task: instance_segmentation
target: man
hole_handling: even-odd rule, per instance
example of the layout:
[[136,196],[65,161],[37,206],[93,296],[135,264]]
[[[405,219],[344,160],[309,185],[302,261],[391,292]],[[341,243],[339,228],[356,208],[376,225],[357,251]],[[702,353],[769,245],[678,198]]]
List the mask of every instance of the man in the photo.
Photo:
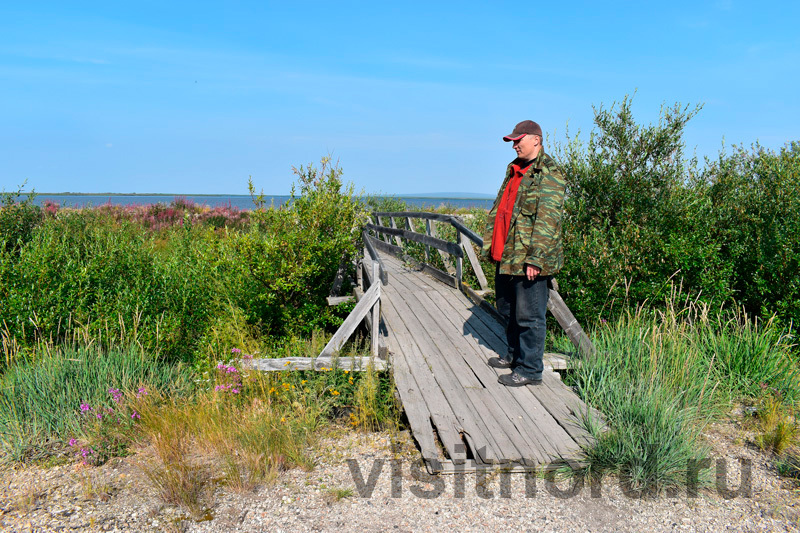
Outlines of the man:
[[508,165],[504,181],[489,215],[481,254],[489,257],[497,264],[495,281],[497,310],[507,319],[508,354],[487,360],[490,367],[513,370],[499,377],[499,382],[507,386],[539,385],[542,380],[546,325],[546,314],[550,280],[563,266],[563,251],[561,229],[565,188],[565,180],[555,161],[543,151],[541,127],[536,122],[525,120],[516,125],[512,133],[502,138],[507,142],[512,142],[518,157]]

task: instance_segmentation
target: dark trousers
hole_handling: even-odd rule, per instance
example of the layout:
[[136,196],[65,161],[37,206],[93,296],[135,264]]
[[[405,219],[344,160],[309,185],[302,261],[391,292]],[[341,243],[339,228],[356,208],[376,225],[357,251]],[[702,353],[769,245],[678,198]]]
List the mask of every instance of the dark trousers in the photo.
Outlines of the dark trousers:
[[508,323],[507,330],[508,352],[507,359],[511,360],[515,372],[525,377],[533,379],[541,379],[543,370],[543,356],[545,345],[547,304],[549,296],[548,282],[552,276],[538,276],[530,282],[525,276],[515,276],[503,275],[498,272],[495,277],[496,295],[496,308]]

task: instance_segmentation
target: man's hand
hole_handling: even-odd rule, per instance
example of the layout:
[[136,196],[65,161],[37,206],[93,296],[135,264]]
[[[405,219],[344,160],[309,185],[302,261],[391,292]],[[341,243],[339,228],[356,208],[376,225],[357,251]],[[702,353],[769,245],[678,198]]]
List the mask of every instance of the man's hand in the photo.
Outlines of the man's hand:
[[533,280],[538,276],[541,271],[538,267],[531,265],[526,265],[525,267],[525,271],[527,279],[532,281]]

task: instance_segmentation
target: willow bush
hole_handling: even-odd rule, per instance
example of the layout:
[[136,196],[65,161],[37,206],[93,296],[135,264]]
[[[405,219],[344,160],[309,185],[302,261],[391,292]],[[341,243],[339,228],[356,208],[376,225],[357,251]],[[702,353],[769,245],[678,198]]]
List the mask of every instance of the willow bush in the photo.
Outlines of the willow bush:
[[32,354],[37,343],[94,343],[107,348],[136,344],[169,360],[179,360],[204,365],[225,357],[231,348],[256,339],[271,345],[278,338],[309,334],[315,330],[336,329],[349,309],[328,307],[325,300],[340,263],[347,267],[357,252],[364,210],[360,201],[342,181],[342,170],[324,158],[321,166],[296,169],[298,181],[290,202],[278,208],[261,206],[245,217],[231,209],[200,211],[180,198],[170,205],[143,209],[112,208],[58,209],[29,225],[28,213],[38,213],[25,203],[7,202],[0,213],[0,333],[5,341],[13,339],[14,354],[5,354],[5,364],[21,354]]
[[646,303],[659,306],[672,283],[680,283],[684,291],[714,305],[743,305],[750,316],[767,318],[775,312],[783,323],[800,319],[800,282],[796,277],[800,264],[800,144],[793,142],[776,153],[756,145],[751,149],[735,148],[732,154],[721,153],[717,161],[707,160],[701,168],[696,159],[685,156],[683,136],[686,125],[701,109],[682,106],[663,107],[658,124],[640,125],[634,120],[628,96],[620,104],[595,109],[594,128],[585,144],[576,135],[554,149],[568,181],[564,223],[565,265],[559,279],[562,291],[578,319],[587,324],[615,317],[626,308]]

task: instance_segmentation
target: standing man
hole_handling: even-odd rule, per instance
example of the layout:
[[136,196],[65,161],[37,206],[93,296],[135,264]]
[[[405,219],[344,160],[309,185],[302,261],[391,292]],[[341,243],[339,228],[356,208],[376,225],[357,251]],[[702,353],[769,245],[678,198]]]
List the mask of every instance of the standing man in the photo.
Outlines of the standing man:
[[495,291],[497,309],[507,320],[508,354],[488,359],[488,364],[495,368],[513,370],[510,374],[501,375],[498,381],[505,386],[539,385],[542,381],[546,326],[546,314],[550,280],[563,266],[563,249],[561,232],[565,186],[565,180],[555,161],[543,151],[541,127],[536,122],[525,120],[516,125],[512,133],[502,139],[512,143],[518,157],[508,165],[503,183],[489,215],[481,253],[496,263]]

